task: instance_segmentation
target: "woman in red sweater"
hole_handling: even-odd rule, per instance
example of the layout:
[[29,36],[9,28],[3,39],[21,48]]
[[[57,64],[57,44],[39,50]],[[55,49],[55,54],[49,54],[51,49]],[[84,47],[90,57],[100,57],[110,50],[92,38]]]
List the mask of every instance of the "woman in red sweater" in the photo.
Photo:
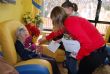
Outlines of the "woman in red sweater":
[[41,43],[47,40],[51,40],[56,37],[66,32],[72,39],[77,40],[80,42],[80,47],[81,47],[75,59],[78,60],[80,60],[79,68],[78,70],[78,74],[92,74],[93,71],[99,66],[104,63],[105,57],[106,57],[105,42],[102,36],[94,26],[90,22],[83,18],[76,16],[67,16],[63,8],[58,6],[54,7],[51,13],[51,17],[53,24],[54,29],[52,33],[47,36],[42,38],[42,39],[39,40],[39,43]]

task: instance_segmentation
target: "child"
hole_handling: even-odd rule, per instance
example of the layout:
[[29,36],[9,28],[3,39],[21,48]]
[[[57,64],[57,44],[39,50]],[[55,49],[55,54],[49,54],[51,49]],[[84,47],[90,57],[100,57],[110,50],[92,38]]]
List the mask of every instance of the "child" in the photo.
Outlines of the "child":
[[[39,46],[35,46],[35,44],[32,44],[31,40],[32,42],[31,38],[32,39],[30,36],[28,30],[24,27],[26,26],[22,26],[18,28],[16,34],[17,39],[15,45],[17,53],[19,54],[23,61],[24,60],[25,60],[33,58],[39,58],[47,60],[51,63],[53,72],[53,74],[60,74],[60,72],[56,63],[55,59],[52,58],[42,54],[39,55],[39,54],[33,51],[33,50],[37,50],[37,52],[42,52],[40,51],[41,47]],[[29,41],[26,41],[27,40]],[[31,49],[32,48],[34,49]]]
[[[90,22],[83,18],[76,16],[67,16],[67,15],[62,7],[57,6],[54,8],[53,9],[51,13],[51,17],[54,29],[52,33],[51,32],[48,36],[41,38],[43,39],[39,39],[39,43],[42,43],[47,40],[51,40],[56,37],[62,34],[67,33],[71,38],[80,42],[80,49],[75,59],[78,60],[80,60],[79,68],[78,70],[78,74],[92,74],[92,73],[96,68],[102,64],[104,64],[105,59],[107,55],[105,48],[105,41],[102,36],[94,26]],[[69,68],[74,69],[74,61],[67,62],[69,63]],[[73,74],[74,74],[74,72],[70,73]],[[72,53],[68,53],[68,55],[70,54]]]
[[[76,3],[72,3],[69,1],[65,1],[62,5],[63,8],[68,16],[79,16],[79,15],[77,11],[78,11],[78,7]],[[65,60],[64,65],[65,63],[68,70],[68,74],[76,74],[77,72],[77,61],[75,59],[71,58],[69,54],[68,53],[70,52],[65,52],[66,54],[66,62]],[[62,35],[59,36],[53,39],[54,40],[58,42],[58,40],[62,38],[64,36]],[[70,66],[69,62],[70,64],[72,60],[74,63],[71,63],[75,65],[71,68],[75,68],[73,69],[69,68],[73,65]],[[61,44],[59,48],[64,49],[63,44],[61,41],[60,44]]]
[[66,13],[66,14],[70,16],[70,15],[75,16],[79,16],[79,13],[76,11],[78,11],[78,7],[76,3],[72,3],[69,1],[65,1],[62,5],[62,6],[64,9]]
[[[79,13],[76,11],[78,11],[78,7],[76,3],[73,3],[69,1],[65,1],[62,5],[63,8],[68,16],[79,16]],[[75,74],[77,73],[77,61],[74,59],[70,57],[69,52],[65,52],[66,54],[66,59],[65,63],[68,70],[68,74]],[[71,69],[71,65],[72,67],[72,65],[68,63],[71,63],[71,61],[75,62],[73,64],[74,66],[72,68],[73,68],[75,69]],[[73,72],[74,72],[75,73],[73,73]]]

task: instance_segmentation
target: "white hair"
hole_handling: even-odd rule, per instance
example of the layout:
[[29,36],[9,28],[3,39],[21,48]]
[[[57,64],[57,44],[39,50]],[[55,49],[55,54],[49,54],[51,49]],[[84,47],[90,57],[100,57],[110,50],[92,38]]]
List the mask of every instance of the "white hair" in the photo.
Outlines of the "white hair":
[[23,34],[26,28],[24,25],[19,27],[18,26],[16,33],[16,34],[17,39],[20,35],[21,37],[22,32]]

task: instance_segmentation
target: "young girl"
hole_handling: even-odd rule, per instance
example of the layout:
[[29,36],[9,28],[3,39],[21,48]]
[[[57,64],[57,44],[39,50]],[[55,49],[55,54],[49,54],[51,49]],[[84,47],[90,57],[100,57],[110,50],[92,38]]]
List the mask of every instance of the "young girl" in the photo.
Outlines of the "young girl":
[[[34,43],[33,45],[31,41],[33,40],[31,40],[32,38],[29,34],[28,30],[24,27],[26,26],[22,26],[18,28],[16,34],[17,39],[15,45],[17,53],[19,54],[23,61],[24,60],[25,60],[33,58],[39,58],[47,60],[51,63],[53,72],[53,74],[60,74],[60,71],[59,70],[56,62],[55,59],[52,58],[45,55],[41,54],[40,55],[34,51],[32,50],[37,50],[37,52],[40,52],[41,47],[40,46],[36,46]],[[26,41],[27,40],[29,41]]]
[[76,11],[78,11],[78,7],[76,3],[72,3],[69,1],[65,1],[62,5],[62,6],[64,9],[66,13],[66,14],[70,16],[70,15],[75,16],[79,16],[79,13]]
[[[76,3],[73,3],[69,1],[65,1],[62,5],[63,8],[68,16],[79,16],[79,13],[76,11],[78,11],[78,7]],[[68,53],[67,51],[66,53],[66,57],[67,61],[66,59],[65,63],[68,70],[68,74],[76,74],[77,72],[77,63],[76,59],[71,58]],[[72,60],[74,66],[72,68],[73,68],[75,69],[71,69],[71,66],[73,66],[69,63],[71,63]]]
[[[80,42],[80,49],[75,59],[80,61],[79,67],[78,74],[92,74],[93,71],[99,66],[104,63],[105,57],[106,57],[105,42],[102,36],[94,26],[90,22],[83,18],[76,16],[67,16],[67,15],[62,7],[57,6],[54,8],[53,9],[51,13],[51,17],[54,29],[52,33],[51,33],[47,36],[42,38],[42,39],[39,40],[39,43],[41,43],[47,40],[51,40],[56,37],[64,33],[67,33],[71,38]],[[74,64],[72,63],[75,63],[71,61],[70,65],[68,66],[72,69],[74,69]],[[67,53],[70,54],[72,53]],[[71,74],[73,74],[72,72]]]

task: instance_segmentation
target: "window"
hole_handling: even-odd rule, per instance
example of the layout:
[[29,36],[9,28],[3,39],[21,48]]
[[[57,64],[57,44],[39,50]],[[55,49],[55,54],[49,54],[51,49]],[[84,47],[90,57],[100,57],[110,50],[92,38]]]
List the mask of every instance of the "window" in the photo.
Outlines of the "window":
[[44,6],[43,12],[43,16],[48,17],[50,16],[50,13],[52,9],[56,6],[61,6],[62,4],[63,3],[67,0],[44,0],[43,6]]
[[[101,8],[99,16],[99,21],[108,22],[110,22],[110,0],[102,0]],[[100,32],[105,35],[106,31],[106,29],[108,26],[109,24],[110,26],[110,23],[106,24],[102,24],[104,23],[100,24],[102,23],[98,23],[96,27],[98,28],[99,32]]]
[[[78,7],[79,16],[83,17],[89,20],[93,20],[91,21],[95,26],[96,24],[96,28],[100,31],[98,32],[101,32],[101,34],[105,34],[106,28],[109,24],[110,26],[110,0],[69,0],[70,1],[75,3],[79,6]],[[67,0],[44,0],[44,8],[43,15],[46,19],[47,18],[45,22],[47,22],[43,24],[46,24],[42,27],[45,29],[52,29],[52,25],[51,21],[49,17],[50,13],[53,8],[54,7],[58,5],[61,6],[62,3],[66,1]],[[101,9],[100,12],[98,13],[96,14],[96,12],[100,10],[98,10],[97,11],[97,7],[101,1],[102,1],[101,5]],[[99,15],[100,16],[96,15],[99,14]]]
[[110,21],[110,0],[102,0],[102,4],[100,13],[99,18],[100,21]]
[[[95,24],[96,19],[95,21],[97,8],[98,4],[98,1],[101,1],[99,0],[69,0],[72,2],[76,2],[74,3],[78,4],[78,5],[79,10],[78,11],[80,15],[81,16],[89,20],[93,20]],[[99,12],[99,17],[98,21],[106,21],[104,22],[109,21],[110,21],[110,17],[109,19],[110,15],[110,0],[101,0],[102,2],[101,7],[100,14]],[[106,27],[109,25],[110,25],[110,24],[102,24],[97,22],[99,24],[96,24],[96,28],[98,29],[100,33],[104,35],[106,31]]]
[[[78,9],[79,15],[87,19],[94,20],[95,20],[95,17],[97,6],[98,1],[96,0],[69,0],[72,2],[76,3],[78,5]],[[43,24],[46,24],[42,27],[45,29],[52,29],[51,20],[49,19],[50,13],[53,8],[54,7],[59,5],[60,7],[61,5],[61,4],[65,2],[67,0],[44,0],[43,6],[44,8],[43,12],[43,16],[49,20],[44,21],[47,22]]]
[[95,14],[97,7],[97,5],[98,1],[96,0],[69,0],[72,2],[76,3],[78,6],[78,11],[80,16],[85,18],[88,19],[95,20],[95,16],[96,12]]
[[98,23],[96,27],[101,34],[104,35],[106,34],[106,30],[107,28],[110,24],[102,24]]
[[43,13],[44,19],[43,17],[44,22],[43,29],[46,30],[51,30],[53,28],[51,20],[49,17],[50,17],[51,10],[56,6],[62,6],[60,5],[66,1],[64,0],[44,0],[43,5],[44,9],[43,7]]

